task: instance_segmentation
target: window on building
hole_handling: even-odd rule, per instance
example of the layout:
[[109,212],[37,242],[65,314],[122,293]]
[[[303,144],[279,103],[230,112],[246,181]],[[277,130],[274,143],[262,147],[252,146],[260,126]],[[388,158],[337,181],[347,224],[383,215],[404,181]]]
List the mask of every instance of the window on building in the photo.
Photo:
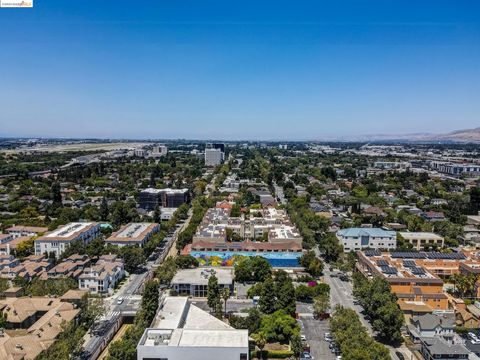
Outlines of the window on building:
[[248,356],[247,358],[247,354],[243,353],[241,354],[240,355],[240,360],[247,360]]

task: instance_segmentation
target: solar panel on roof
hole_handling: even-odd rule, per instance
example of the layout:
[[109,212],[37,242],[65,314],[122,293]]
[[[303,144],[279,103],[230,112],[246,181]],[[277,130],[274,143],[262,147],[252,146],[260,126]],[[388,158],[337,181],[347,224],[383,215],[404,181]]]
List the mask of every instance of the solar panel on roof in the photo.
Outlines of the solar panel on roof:
[[417,259],[424,258],[427,256],[423,253],[415,252],[392,252],[391,255],[392,258],[409,259]]
[[403,262],[403,266],[406,267],[415,267],[416,265],[415,261],[411,260],[404,260]]
[[412,274],[417,275],[422,275],[426,274],[425,270],[423,268],[419,267],[412,267],[411,270]]
[[380,256],[381,254],[382,253],[378,250],[367,250],[363,253],[368,257],[375,256]]
[[431,252],[427,252],[426,255],[429,259],[437,259],[456,260],[464,259],[467,257],[462,253],[451,253]]
[[377,263],[378,266],[387,266],[389,265],[387,261],[382,259],[380,260],[378,260]]
[[381,270],[384,274],[391,275],[397,274],[397,269],[395,267],[387,266],[380,266]]

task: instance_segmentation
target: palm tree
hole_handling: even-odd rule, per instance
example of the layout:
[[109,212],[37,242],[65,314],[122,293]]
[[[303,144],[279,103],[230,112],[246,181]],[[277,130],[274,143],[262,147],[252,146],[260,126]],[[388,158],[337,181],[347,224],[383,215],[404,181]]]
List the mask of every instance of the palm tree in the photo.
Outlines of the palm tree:
[[263,359],[263,351],[265,346],[267,342],[267,340],[266,336],[264,332],[260,331],[261,332],[256,333],[251,336],[254,340],[256,344],[256,345],[259,349],[259,358],[262,359]]
[[221,296],[224,301],[224,311],[226,315],[227,309],[227,300],[228,300],[230,296],[230,292],[229,288],[223,288],[221,292]]

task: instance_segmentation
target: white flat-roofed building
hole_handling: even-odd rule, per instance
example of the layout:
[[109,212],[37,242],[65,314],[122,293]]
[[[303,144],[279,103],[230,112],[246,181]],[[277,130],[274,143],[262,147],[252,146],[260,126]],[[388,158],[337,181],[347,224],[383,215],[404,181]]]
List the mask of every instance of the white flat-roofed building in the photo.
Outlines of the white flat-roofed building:
[[194,297],[206,297],[209,278],[213,275],[217,276],[219,288],[228,288],[232,294],[233,292],[233,269],[214,268],[196,268],[192,269],[185,269],[177,271],[171,282],[172,287],[179,295],[190,295]]
[[396,231],[388,231],[381,228],[348,228],[337,231],[336,235],[343,247],[345,252],[356,251],[367,248],[376,249],[392,249],[396,248]]
[[79,241],[87,245],[90,241],[99,236],[100,232],[100,224],[93,222],[75,222],[61,226],[55,230],[44,235],[34,240],[35,246],[35,254],[40,255],[46,253],[48,254],[54,252],[57,258],[58,258],[72,242]]
[[156,233],[160,230],[160,225],[156,223],[129,223],[121,228],[120,230],[112,234],[109,238],[105,240],[105,243],[118,246],[137,245],[143,247],[150,238]]
[[151,328],[146,329],[137,346],[137,360],[157,359],[180,360],[249,360],[249,341],[248,330],[237,330],[190,303],[187,297],[167,297],[164,301]]
[[418,250],[422,250],[426,247],[434,245],[439,247],[443,247],[444,243],[444,238],[441,236],[431,232],[399,232],[400,236],[413,246],[413,249]]

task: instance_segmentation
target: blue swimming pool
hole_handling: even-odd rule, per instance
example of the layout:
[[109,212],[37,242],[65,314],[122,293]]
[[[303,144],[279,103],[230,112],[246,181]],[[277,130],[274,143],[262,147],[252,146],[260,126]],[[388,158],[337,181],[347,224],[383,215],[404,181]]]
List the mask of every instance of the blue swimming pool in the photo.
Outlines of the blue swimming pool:
[[230,265],[234,258],[240,256],[247,256],[251,257],[256,256],[260,256],[266,259],[274,267],[294,267],[299,266],[298,260],[302,253],[282,252],[233,252],[225,251],[227,252],[205,251],[192,251],[190,255],[206,262],[212,262],[217,263],[220,261],[222,263],[217,265]]

